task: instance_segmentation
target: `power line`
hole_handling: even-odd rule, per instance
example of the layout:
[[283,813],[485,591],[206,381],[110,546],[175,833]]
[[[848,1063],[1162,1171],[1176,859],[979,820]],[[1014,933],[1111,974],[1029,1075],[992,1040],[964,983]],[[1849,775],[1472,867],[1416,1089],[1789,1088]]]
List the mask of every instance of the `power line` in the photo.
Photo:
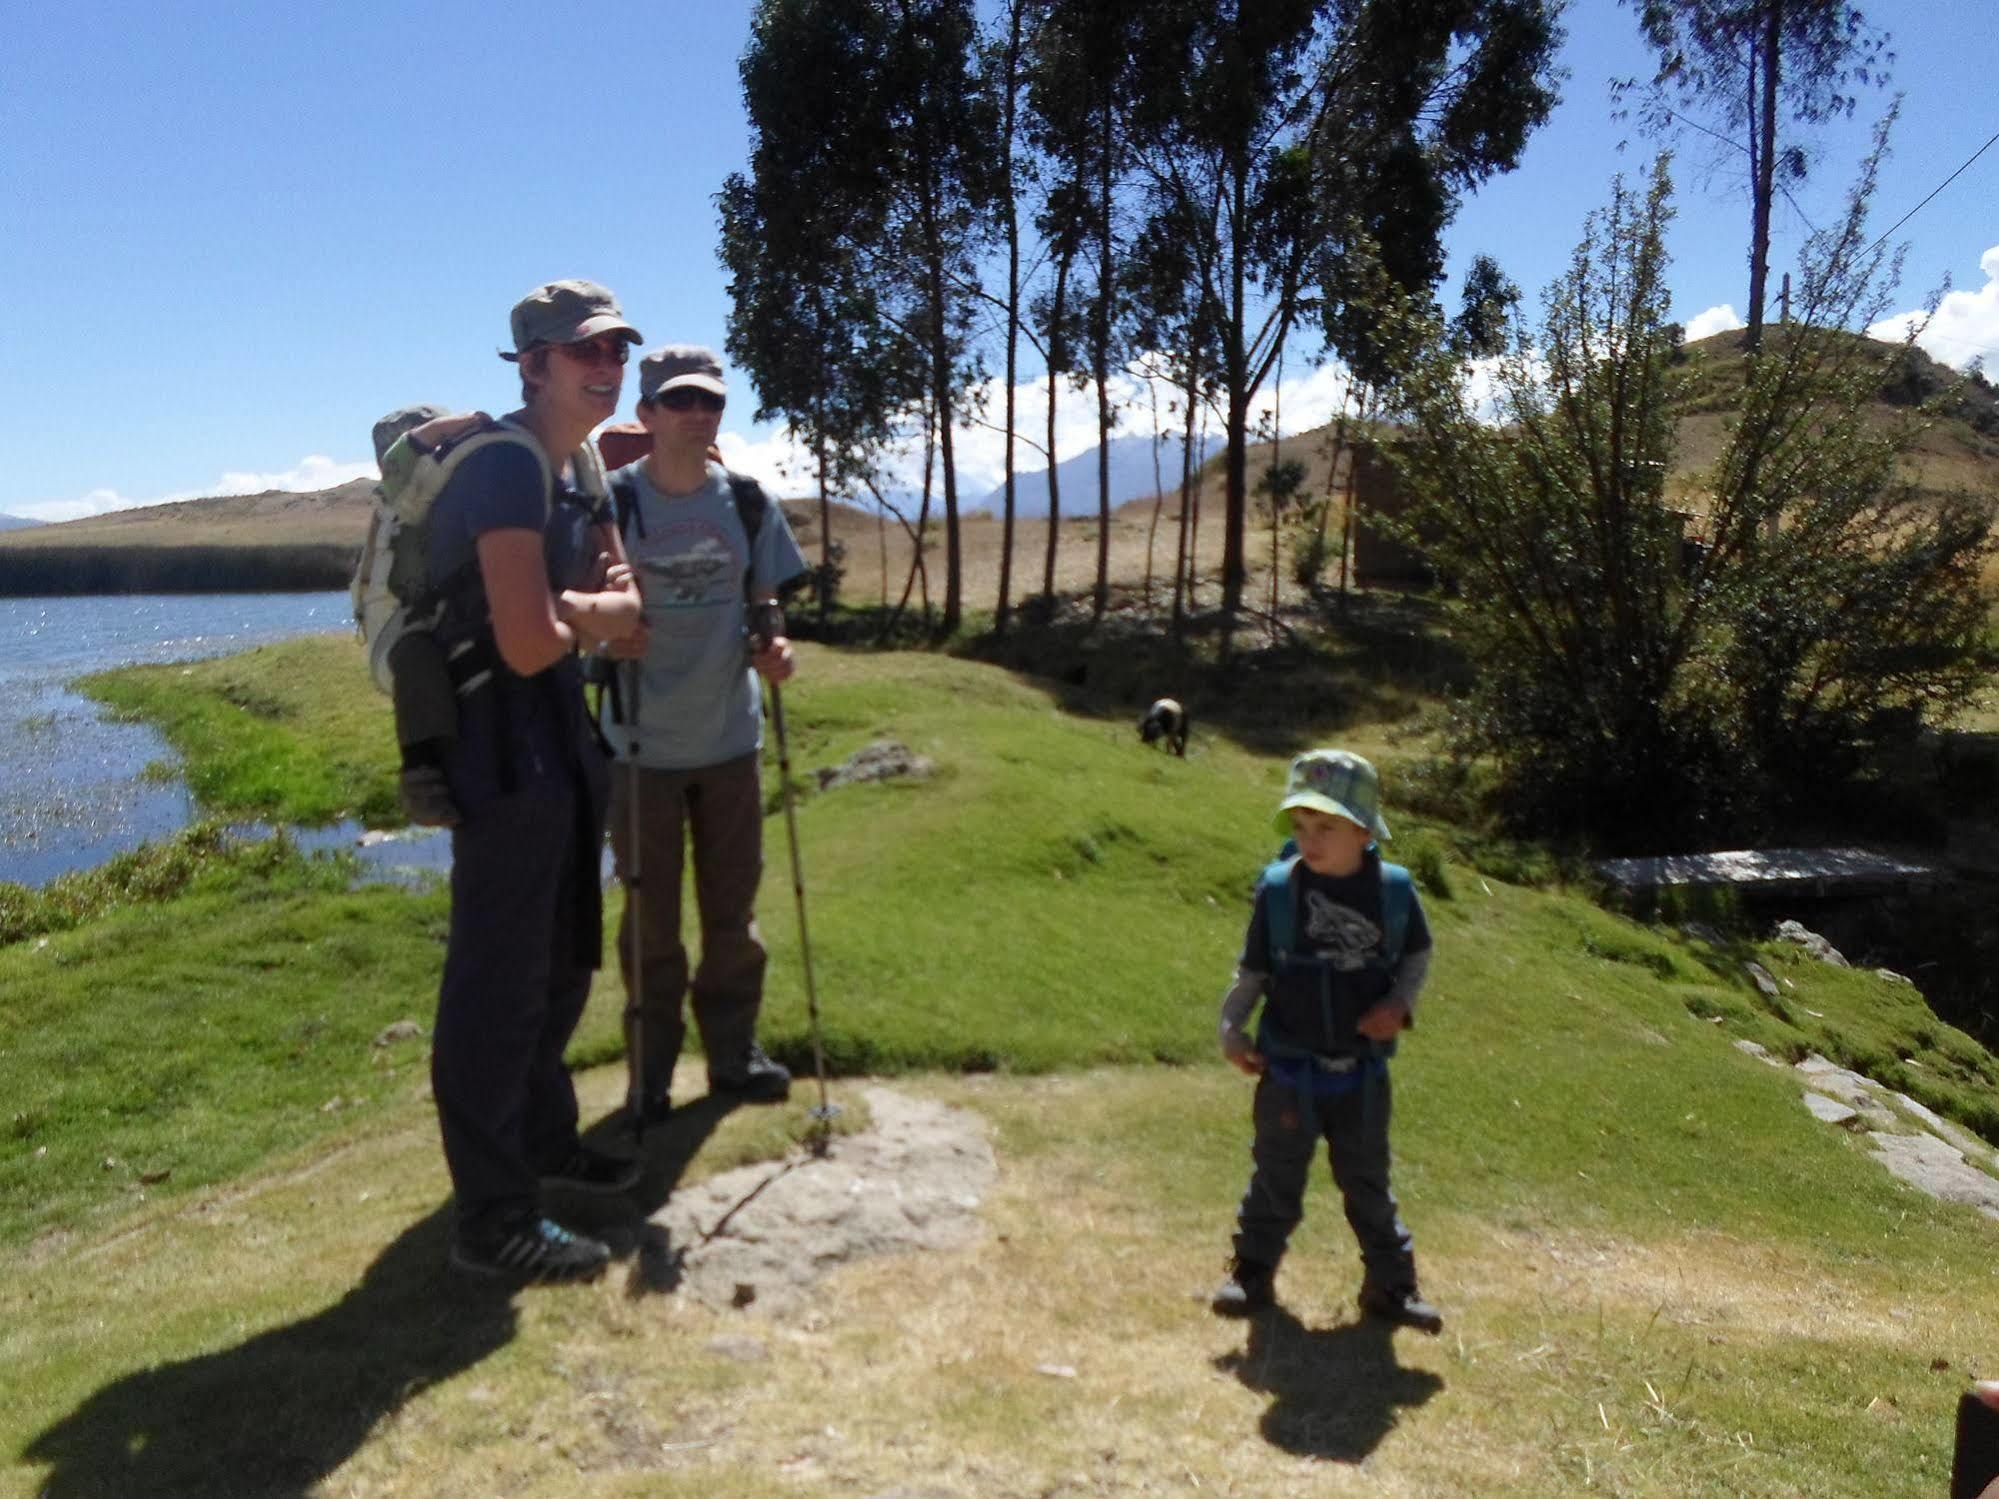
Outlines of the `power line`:
[[1905,223],[1930,202],[1999,140],[1999,132],[1995,132],[1976,152],[1883,234],[1879,238],[1869,250],[1877,249],[1884,243]]

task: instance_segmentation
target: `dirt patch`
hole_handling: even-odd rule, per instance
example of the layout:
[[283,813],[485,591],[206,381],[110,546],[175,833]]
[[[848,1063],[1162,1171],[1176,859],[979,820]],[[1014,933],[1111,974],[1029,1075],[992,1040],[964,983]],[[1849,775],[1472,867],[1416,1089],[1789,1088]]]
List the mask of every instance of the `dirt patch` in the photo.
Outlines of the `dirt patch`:
[[997,1164],[982,1121],[968,1111],[874,1087],[863,1092],[874,1124],[866,1132],[834,1138],[825,1156],[797,1152],[782,1161],[738,1168],[676,1195],[651,1220],[664,1234],[644,1256],[648,1280],[712,1306],[735,1307],[770,1315],[790,1310],[813,1284],[844,1264],[876,1256],[964,1247],[982,1234],[978,1213],[997,1178]]

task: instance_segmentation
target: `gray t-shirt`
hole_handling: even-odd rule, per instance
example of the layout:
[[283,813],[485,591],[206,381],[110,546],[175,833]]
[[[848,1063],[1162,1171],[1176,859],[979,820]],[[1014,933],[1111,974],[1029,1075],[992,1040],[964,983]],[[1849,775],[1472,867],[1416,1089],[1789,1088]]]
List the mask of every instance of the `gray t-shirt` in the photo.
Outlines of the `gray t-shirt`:
[[[693,494],[666,498],[647,479],[642,461],[619,471],[615,478],[635,480],[638,514],[625,529],[625,548],[640,577],[650,635],[639,694],[638,760],[648,768],[682,770],[716,765],[757,751],[762,741],[761,695],[748,657],[745,572],[752,592],[767,595],[808,569],[777,502],[767,505],[753,556],[724,469],[710,464],[706,484]],[[605,732],[619,758],[629,756],[630,728],[610,721],[607,702]]]

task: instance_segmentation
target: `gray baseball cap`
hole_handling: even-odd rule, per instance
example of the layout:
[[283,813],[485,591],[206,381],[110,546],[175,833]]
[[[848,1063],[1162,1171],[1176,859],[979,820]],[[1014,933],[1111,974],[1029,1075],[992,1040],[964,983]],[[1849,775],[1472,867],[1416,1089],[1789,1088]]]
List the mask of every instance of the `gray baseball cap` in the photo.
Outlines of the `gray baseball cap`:
[[626,320],[614,295],[606,288],[594,282],[573,279],[551,282],[537,288],[512,307],[511,326],[514,351],[500,351],[500,357],[512,361],[538,345],[576,343],[603,333],[619,333],[632,343],[642,342],[642,335]]
[[372,432],[373,443],[379,465],[397,439],[424,423],[448,415],[448,409],[438,405],[418,404],[397,409],[387,414],[375,423]]
[[689,345],[670,345],[643,356],[640,365],[639,391],[641,401],[651,401],[664,391],[684,387],[697,388],[726,398],[727,390],[719,357],[708,347]]

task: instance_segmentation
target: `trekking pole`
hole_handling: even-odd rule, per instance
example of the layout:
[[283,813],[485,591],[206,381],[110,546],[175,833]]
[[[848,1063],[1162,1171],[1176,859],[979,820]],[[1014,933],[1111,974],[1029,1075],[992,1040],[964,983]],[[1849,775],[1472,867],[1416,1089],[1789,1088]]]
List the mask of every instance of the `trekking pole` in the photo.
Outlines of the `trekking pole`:
[[[820,1015],[810,949],[802,866],[781,689],[777,681],[767,681],[774,734],[777,739],[782,798],[786,820],[793,887],[799,927],[801,955],[808,1003],[808,1022],[820,1103],[809,1112],[815,1124],[814,1150],[823,1154],[829,1142],[831,1122],[840,1110],[829,1102]],[[771,636],[759,633],[760,640],[768,640]]]
[[626,897],[625,924],[629,934],[627,1002],[624,1017],[635,1139],[642,1148],[646,1126],[647,1100],[644,1075],[643,1014],[644,974],[642,963],[642,867],[640,801],[640,738],[638,697],[641,680],[641,662],[628,662],[627,724],[628,730],[626,846]]

